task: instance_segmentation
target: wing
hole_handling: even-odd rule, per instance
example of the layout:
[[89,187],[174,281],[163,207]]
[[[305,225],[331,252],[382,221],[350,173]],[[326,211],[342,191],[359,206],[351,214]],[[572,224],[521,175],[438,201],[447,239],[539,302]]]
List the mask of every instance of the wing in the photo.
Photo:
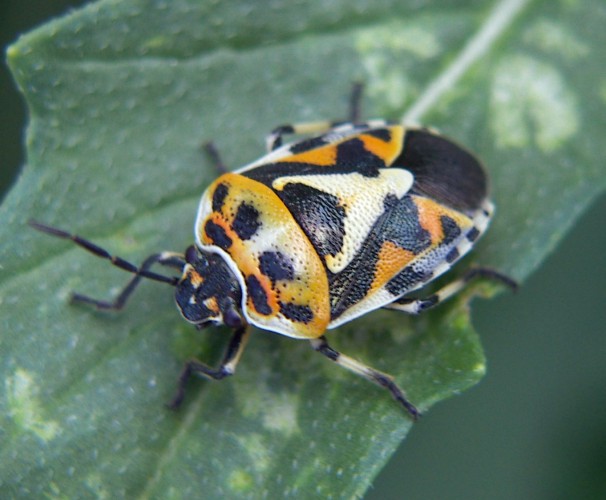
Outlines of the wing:
[[486,177],[482,167],[471,154],[447,139],[426,129],[411,129],[381,122],[363,125],[344,125],[324,135],[285,146],[239,171],[241,175],[267,186],[282,201],[317,253],[326,269],[330,293],[330,327],[334,327],[369,311],[383,306],[430,281],[445,271],[470,249],[472,241],[484,231],[490,218],[490,204],[486,198]]

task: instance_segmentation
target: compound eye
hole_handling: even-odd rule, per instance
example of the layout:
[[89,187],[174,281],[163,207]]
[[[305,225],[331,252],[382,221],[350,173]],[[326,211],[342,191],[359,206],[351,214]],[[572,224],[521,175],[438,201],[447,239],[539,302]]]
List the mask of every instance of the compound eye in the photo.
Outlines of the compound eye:
[[185,256],[185,258],[186,262],[190,264],[194,264],[198,258],[198,251],[197,249],[193,244],[186,249]]

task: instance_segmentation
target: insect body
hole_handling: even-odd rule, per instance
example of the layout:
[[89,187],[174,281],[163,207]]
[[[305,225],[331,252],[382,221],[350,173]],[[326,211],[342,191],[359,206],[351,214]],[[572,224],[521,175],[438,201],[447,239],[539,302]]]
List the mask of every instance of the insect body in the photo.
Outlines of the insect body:
[[[326,331],[382,306],[411,313],[421,312],[458,292],[473,276],[484,275],[514,286],[510,279],[490,269],[474,269],[429,297],[416,300],[408,296],[442,274],[471,249],[490,221],[492,206],[487,196],[487,178],[481,165],[470,153],[431,130],[376,120],[363,123],[353,121],[339,124],[326,122],[278,127],[268,138],[268,155],[236,172],[222,174],[202,195],[195,226],[195,243],[182,254],[165,252],[150,256],[139,268],[79,237],[38,223],[31,223],[37,229],[73,241],[135,275],[114,302],[102,302],[77,294],[74,299],[105,309],[120,309],[142,277],[174,284],[177,304],[184,318],[198,327],[227,324],[234,332],[219,369],[213,369],[196,360],[187,363],[180,377],[179,389],[170,406],[177,407],[183,399],[185,382],[193,372],[217,379],[233,374],[246,342],[251,325],[291,337],[310,340],[313,348],[337,363],[388,389],[415,419],[419,413],[389,376],[332,349],[324,336]],[[174,268],[182,274],[179,278],[168,277],[149,271],[154,263]],[[283,135],[290,133],[317,134],[310,138],[282,146]],[[357,100],[353,98],[351,116],[357,116]],[[218,159],[215,149],[209,145],[209,152]]]

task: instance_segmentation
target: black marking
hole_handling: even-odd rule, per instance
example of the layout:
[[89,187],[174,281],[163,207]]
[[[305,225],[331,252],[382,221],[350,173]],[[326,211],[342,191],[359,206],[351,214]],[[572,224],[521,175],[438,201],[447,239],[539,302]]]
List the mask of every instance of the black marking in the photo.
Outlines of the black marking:
[[300,183],[288,183],[277,193],[288,208],[299,225],[307,235],[320,256],[330,255],[335,256],[341,251],[345,234],[344,220],[346,215],[345,210],[339,203],[338,199],[333,195]]
[[336,163],[340,168],[344,167],[357,172],[368,177],[375,177],[379,175],[378,169],[386,167],[385,162],[380,158],[366,149],[362,140],[355,137],[341,143],[336,146],[337,150],[337,158]]
[[[389,213],[389,219],[386,224],[383,234],[385,239],[394,243],[402,248],[410,251],[415,254],[418,254],[431,246],[431,234],[420,225],[418,207],[410,196],[405,196],[397,202]],[[388,204],[393,201],[388,197],[394,195],[388,195],[385,200],[386,212]]]
[[249,178],[260,182],[273,189],[272,185],[273,181],[281,177],[292,175],[321,175],[341,173],[349,173],[351,169],[344,171],[343,169],[339,170],[336,166],[326,167],[309,163],[297,162],[279,162],[275,163],[270,163],[260,166],[249,171],[243,172],[242,175]]
[[328,144],[324,139],[323,136],[316,137],[300,141],[294,144],[290,147],[290,151],[294,154],[296,154],[312,150],[325,145]]
[[307,324],[313,319],[314,315],[312,310],[308,306],[296,304],[290,302],[286,303],[280,302],[279,301],[280,311],[287,319],[297,322]]
[[377,129],[371,129],[363,133],[374,137],[375,137],[387,143],[391,141],[392,136],[391,131],[387,128],[381,128]]
[[231,227],[242,240],[248,240],[256,233],[261,224],[259,220],[259,212],[253,205],[243,202],[238,207],[234,220]]
[[228,186],[224,183],[220,183],[215,189],[212,198],[212,208],[213,212],[221,212],[224,202],[229,190]]
[[471,242],[473,242],[477,240],[477,239],[480,235],[481,234],[478,228],[474,227],[470,229],[466,235],[467,239]]
[[212,240],[214,244],[223,249],[226,250],[230,248],[233,242],[231,238],[225,232],[224,228],[210,220],[205,223],[205,232],[208,237]]
[[455,247],[445,256],[447,263],[451,264],[460,258],[460,254],[459,250]]
[[[345,151],[351,139],[336,146],[329,143],[326,148],[337,148],[337,162],[333,165],[328,166],[302,162],[280,162],[264,164],[241,174],[246,177],[262,183],[271,188],[274,180],[290,175],[319,175],[359,173],[367,177],[376,177],[379,173],[378,168],[385,167],[384,162],[364,148],[361,140],[355,139],[358,144],[358,152],[361,148],[363,156],[358,155],[352,150],[345,152],[339,158],[339,151]],[[340,164],[340,160],[345,161]]]
[[253,275],[249,275],[246,279],[246,283],[248,294],[252,301],[255,309],[257,312],[263,315],[270,315],[272,312],[271,307],[269,306],[267,294],[261,285],[257,277]]
[[274,283],[279,280],[293,280],[294,276],[294,268],[291,260],[287,256],[280,252],[265,251],[261,254],[259,258],[260,269],[263,274],[271,279],[272,283]]
[[387,291],[394,296],[402,295],[404,293],[410,290],[417,285],[428,281],[432,278],[433,273],[429,271],[417,271],[411,266],[405,268],[397,275],[388,282],[386,286]]
[[483,168],[476,158],[468,152],[447,139],[424,130],[413,130],[406,133],[403,150],[392,166],[408,169],[415,177],[413,188],[414,192],[424,195],[455,209],[468,213],[478,210],[487,196],[487,179]]
[[444,240],[439,244],[444,245],[448,245],[450,244],[461,235],[461,230],[458,224],[451,218],[443,215],[439,218],[441,223],[444,236]]

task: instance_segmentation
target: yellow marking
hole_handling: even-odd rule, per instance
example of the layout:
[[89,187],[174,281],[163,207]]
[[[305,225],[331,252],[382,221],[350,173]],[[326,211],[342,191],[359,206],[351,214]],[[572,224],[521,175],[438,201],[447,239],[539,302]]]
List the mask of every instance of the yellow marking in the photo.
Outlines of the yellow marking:
[[307,122],[299,123],[293,125],[294,133],[297,134],[319,134],[330,129],[331,122],[323,120],[325,121]]

